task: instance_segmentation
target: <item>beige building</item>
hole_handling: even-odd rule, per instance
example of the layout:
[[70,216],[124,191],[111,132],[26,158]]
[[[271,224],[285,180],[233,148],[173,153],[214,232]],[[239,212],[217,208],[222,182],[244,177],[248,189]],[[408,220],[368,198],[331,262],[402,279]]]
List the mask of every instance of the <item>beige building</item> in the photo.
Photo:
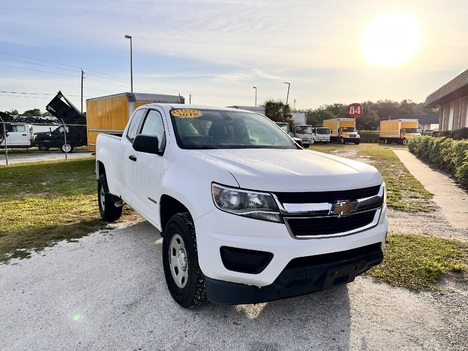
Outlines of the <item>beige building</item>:
[[439,120],[439,125],[440,131],[447,131],[458,130],[464,128],[468,128],[468,68],[453,79],[427,97],[425,103],[424,107],[440,107]]

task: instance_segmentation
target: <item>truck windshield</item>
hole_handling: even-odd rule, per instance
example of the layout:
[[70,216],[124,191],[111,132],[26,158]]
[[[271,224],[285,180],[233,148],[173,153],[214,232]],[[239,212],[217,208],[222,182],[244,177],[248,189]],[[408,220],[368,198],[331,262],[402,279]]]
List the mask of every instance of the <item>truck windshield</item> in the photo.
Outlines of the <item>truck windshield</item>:
[[316,128],[316,134],[330,134],[330,129],[328,128]]
[[287,123],[277,123],[277,124],[285,133],[289,134],[290,130],[289,124]]
[[356,131],[355,127],[345,127],[341,130],[344,132],[354,132]]
[[301,134],[312,134],[312,126],[298,125],[300,126],[296,126],[296,133]]
[[416,128],[405,128],[404,131],[406,133],[418,133],[418,129]]
[[283,132],[277,125],[266,117],[253,113],[241,111],[201,109],[175,109],[171,111],[171,119],[178,145],[184,149],[253,148],[269,148],[284,149],[288,148],[292,149],[296,148],[295,144],[290,137]]

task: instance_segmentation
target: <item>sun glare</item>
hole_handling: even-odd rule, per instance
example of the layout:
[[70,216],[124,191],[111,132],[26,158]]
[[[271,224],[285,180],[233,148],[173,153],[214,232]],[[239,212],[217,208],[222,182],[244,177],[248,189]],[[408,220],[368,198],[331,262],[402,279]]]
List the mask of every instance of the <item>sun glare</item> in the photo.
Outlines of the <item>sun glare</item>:
[[411,59],[418,49],[420,44],[420,30],[415,20],[405,13],[387,13],[374,18],[367,26],[361,38],[361,46],[362,54],[368,62],[374,65],[382,67],[389,67],[401,65]]

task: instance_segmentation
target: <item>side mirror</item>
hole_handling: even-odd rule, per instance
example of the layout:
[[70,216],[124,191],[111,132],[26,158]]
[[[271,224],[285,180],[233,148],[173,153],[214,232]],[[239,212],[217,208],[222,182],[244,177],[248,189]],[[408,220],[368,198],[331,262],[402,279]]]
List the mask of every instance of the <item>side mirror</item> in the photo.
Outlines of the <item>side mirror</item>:
[[143,152],[153,154],[160,154],[160,153],[158,149],[159,141],[157,137],[149,135],[140,134],[135,137],[135,138],[132,145],[134,150],[139,152]]

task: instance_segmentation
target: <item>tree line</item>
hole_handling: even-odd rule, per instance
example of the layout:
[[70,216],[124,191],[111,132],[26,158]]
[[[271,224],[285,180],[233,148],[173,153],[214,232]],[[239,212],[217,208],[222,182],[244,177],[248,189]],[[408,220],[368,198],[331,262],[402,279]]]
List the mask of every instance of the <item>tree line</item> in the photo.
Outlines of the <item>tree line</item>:
[[[380,100],[376,102],[367,101],[362,103],[363,109],[363,113],[356,121],[357,129],[362,130],[377,130],[381,119],[387,119],[391,114],[416,114],[437,113],[439,109],[427,108],[423,107],[424,103],[416,103],[411,100],[407,99],[399,102],[388,100]],[[348,105],[340,103],[336,103],[328,105],[323,105],[315,109],[306,109],[292,110],[290,106],[281,101],[267,100],[262,106],[265,110],[265,114],[275,122],[287,122],[292,125],[294,124],[292,117],[294,112],[302,112],[306,114],[307,124],[316,126],[320,126],[325,119],[348,117],[347,112]],[[30,109],[19,115],[18,110],[5,111],[5,113],[11,116],[17,115],[28,116],[51,116],[50,112],[41,113],[40,109]]]
[[[437,113],[438,109],[423,107],[424,103],[416,103],[407,99],[399,102],[388,100],[380,100],[376,102],[367,101],[362,103],[363,109],[362,115],[356,119],[356,128],[359,130],[377,130],[381,119],[386,119],[393,114],[422,114]],[[292,110],[289,105],[285,104],[281,101],[268,100],[261,106],[265,108],[265,114],[275,122],[280,122],[282,121],[294,124],[292,117],[294,112],[300,112],[305,113],[307,124],[318,126],[322,125],[323,120],[327,119],[349,117],[347,113],[348,104],[336,103],[328,105],[323,105],[315,109]]]
[[21,113],[16,109],[13,109],[9,111],[4,111],[5,114],[12,116],[27,116],[25,117],[32,116],[53,116],[48,112],[41,112],[40,109],[36,108],[34,109],[26,110],[25,112]]

